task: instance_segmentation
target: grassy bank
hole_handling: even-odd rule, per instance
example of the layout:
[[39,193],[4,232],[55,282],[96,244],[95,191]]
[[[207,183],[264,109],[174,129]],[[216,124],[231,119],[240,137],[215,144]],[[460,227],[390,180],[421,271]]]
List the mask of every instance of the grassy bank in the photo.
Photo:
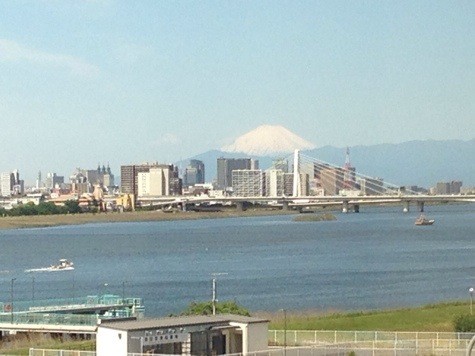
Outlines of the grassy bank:
[[[364,331],[412,331],[453,332],[453,320],[460,315],[469,313],[469,303],[459,302],[451,302],[432,305],[427,305],[422,307],[352,313],[341,313],[321,314],[311,311],[304,312],[300,311],[287,311],[287,330],[319,330]],[[95,350],[95,341],[73,341],[63,342],[33,335],[25,336],[13,340],[0,342],[0,351],[13,355],[27,355],[30,347],[50,349]],[[271,321],[268,329],[284,330],[283,312],[259,312],[252,315],[265,318]]]
[[[311,311],[307,312],[299,312],[287,311],[287,330],[350,330],[395,331],[453,331],[454,327],[453,323],[455,318],[460,315],[469,313],[469,304],[465,302],[450,302],[441,304],[429,305],[416,308],[409,308],[390,310],[358,312],[359,313],[334,313],[322,315],[318,315]],[[283,312],[277,313],[258,313],[260,317],[265,317],[271,320],[269,329],[284,329],[284,321]]]
[[63,225],[76,225],[90,223],[125,222],[158,221],[185,220],[228,218],[236,217],[255,216],[280,215],[296,214],[296,211],[288,211],[264,209],[250,209],[240,212],[232,209],[219,212],[178,212],[166,213],[162,211],[146,211],[126,212],[120,213],[116,212],[91,214],[93,213],[59,215],[42,215],[7,217],[0,217],[0,229],[32,228],[39,227],[47,227]]
[[48,338],[50,337],[34,334],[22,334],[12,338],[7,338],[4,340],[0,341],[0,355],[6,354],[7,355],[29,355],[29,348],[53,349],[76,350],[95,351],[95,340],[77,340],[63,341],[56,339]]

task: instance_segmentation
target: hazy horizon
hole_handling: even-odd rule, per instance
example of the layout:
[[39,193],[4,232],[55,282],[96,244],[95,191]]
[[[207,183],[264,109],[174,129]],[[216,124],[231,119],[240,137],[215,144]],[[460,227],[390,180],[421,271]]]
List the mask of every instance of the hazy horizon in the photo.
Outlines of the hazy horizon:
[[173,162],[230,144],[236,138],[261,125],[281,125],[317,147],[329,145],[340,147],[426,140],[470,140],[475,138],[475,46],[475,3],[471,1],[364,2],[274,1],[133,2],[114,0],[27,1],[0,3],[3,20],[0,24],[0,121],[3,133],[0,172],[18,169],[27,182],[33,181],[40,170],[67,176],[77,167],[90,169],[109,162],[116,175],[119,165],[146,161]]

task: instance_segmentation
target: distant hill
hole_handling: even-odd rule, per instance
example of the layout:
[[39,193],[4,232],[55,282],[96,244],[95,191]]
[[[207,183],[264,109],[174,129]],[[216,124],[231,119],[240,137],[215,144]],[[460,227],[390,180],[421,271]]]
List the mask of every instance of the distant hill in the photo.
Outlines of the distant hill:
[[[437,141],[433,140],[419,141],[412,141],[396,144],[384,144],[365,146],[358,146],[350,147],[350,159],[357,172],[374,177],[382,177],[385,181],[398,185],[418,185],[424,187],[432,187],[439,181],[461,180],[464,186],[475,186],[475,138],[469,141],[453,140]],[[217,158],[221,157],[234,158],[254,158],[259,160],[261,170],[270,167],[275,157],[263,156],[252,156],[242,153],[231,153],[218,150],[213,150],[189,158],[204,161],[206,181],[210,182],[216,178]],[[312,157],[329,163],[344,166],[346,148],[339,148],[331,146],[325,146],[316,149],[301,151],[305,156]],[[190,159],[176,163],[184,169]],[[292,163],[292,154],[288,154],[289,162]]]

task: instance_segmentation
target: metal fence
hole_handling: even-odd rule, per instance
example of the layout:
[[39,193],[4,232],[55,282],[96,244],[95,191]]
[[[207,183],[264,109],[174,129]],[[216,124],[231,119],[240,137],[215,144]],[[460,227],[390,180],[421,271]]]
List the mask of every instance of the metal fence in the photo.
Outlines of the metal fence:
[[[352,346],[336,345],[329,345],[317,347],[282,348],[277,350],[271,350],[263,352],[256,352],[248,353],[247,356],[347,356],[349,355],[360,356],[424,356],[428,355],[433,356],[465,356],[466,349],[446,350],[431,350],[417,351],[411,348],[406,348],[402,346],[394,347],[366,347],[361,345],[353,344]],[[234,354],[226,356],[241,356],[241,354]]]
[[14,313],[12,314],[0,314],[0,323],[10,324],[8,323],[17,324],[37,324],[60,325],[90,326],[97,325],[98,319],[98,315],[88,315],[68,314],[52,313],[48,314],[34,313]]
[[[372,331],[321,331],[269,330],[269,339],[270,349],[265,351],[248,353],[247,356],[348,356],[349,354],[357,356],[413,356],[417,355],[446,356],[465,356],[468,345],[475,333],[435,332],[406,332]],[[43,350],[30,349],[30,356],[96,356],[95,352],[91,351]],[[139,353],[131,353],[127,356],[143,356]],[[230,354],[226,356],[242,356],[242,354]],[[158,354],[152,355],[147,353],[147,356],[164,356]]]
[[268,337],[270,345],[291,346],[311,346],[331,344],[338,344],[368,342],[374,342],[379,344],[383,342],[395,345],[402,342],[411,343],[416,346],[424,347],[424,345],[432,347],[433,343],[436,347],[447,344],[447,342],[456,343],[467,344],[475,333],[441,332],[402,332],[380,331],[336,331],[324,330],[320,331],[310,330],[269,330]]
[[[13,306],[15,312],[25,311],[36,312],[45,312],[71,308],[80,308],[99,305],[104,306],[118,305],[121,306],[128,306],[132,305],[137,306],[142,306],[142,298],[122,298],[121,296],[106,294],[107,295],[96,296],[98,295],[72,298],[63,298],[42,300],[22,301],[15,301]],[[11,312],[12,307],[11,302],[0,302],[0,314],[5,313],[7,314]]]
[[96,356],[96,352],[94,351],[71,350],[63,350],[41,349],[29,349],[29,356]]

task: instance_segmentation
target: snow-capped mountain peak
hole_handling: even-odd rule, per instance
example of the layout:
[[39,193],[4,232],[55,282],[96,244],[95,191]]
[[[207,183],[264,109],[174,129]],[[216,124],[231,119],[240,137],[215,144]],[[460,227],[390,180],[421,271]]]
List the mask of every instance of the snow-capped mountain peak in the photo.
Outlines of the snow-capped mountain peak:
[[303,150],[315,148],[315,145],[307,141],[293,133],[284,127],[279,125],[261,125],[255,129],[239,137],[230,145],[222,147],[221,150],[227,152],[236,152],[245,153],[249,155],[253,155],[260,156],[290,153],[297,149]]

